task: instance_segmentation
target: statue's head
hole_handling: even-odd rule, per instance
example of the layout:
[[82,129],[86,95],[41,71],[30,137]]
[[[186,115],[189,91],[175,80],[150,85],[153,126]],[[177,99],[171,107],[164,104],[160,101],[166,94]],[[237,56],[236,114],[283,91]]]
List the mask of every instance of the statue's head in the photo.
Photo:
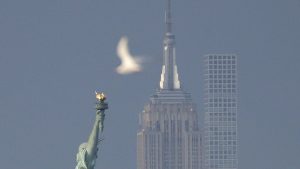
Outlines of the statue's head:
[[86,149],[87,145],[86,141],[85,143],[83,143],[80,145],[78,150],[79,152],[85,149]]

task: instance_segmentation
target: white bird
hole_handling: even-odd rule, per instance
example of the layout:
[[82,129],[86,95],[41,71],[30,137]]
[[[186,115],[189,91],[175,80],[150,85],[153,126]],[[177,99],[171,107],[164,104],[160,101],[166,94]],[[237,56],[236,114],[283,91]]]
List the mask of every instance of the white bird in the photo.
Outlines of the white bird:
[[122,74],[129,74],[139,72],[142,70],[142,67],[139,62],[138,58],[135,57],[131,55],[128,46],[128,41],[127,37],[122,37],[119,42],[117,48],[117,54],[121,61],[121,63],[116,69],[117,73]]

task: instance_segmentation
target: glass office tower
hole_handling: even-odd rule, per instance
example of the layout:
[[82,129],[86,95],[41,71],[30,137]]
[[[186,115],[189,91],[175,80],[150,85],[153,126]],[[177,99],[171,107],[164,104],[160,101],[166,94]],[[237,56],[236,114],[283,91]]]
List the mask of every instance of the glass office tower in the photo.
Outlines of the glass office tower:
[[205,56],[205,105],[204,128],[204,142],[203,146],[204,150],[204,169],[238,169],[238,161],[237,118],[237,56],[230,54],[211,54]]

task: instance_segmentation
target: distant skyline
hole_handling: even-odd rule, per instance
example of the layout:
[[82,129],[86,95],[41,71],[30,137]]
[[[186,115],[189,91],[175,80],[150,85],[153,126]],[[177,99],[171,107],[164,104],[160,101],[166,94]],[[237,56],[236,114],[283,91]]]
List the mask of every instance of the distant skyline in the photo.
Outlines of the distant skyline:
[[[136,150],[137,114],[142,110],[150,95],[159,87],[159,80],[162,61],[163,18],[164,16],[163,1],[129,0],[125,1],[73,0],[25,0],[0,0],[0,119],[1,147],[0,159],[3,169],[32,169],[42,165],[44,169],[63,168],[74,168],[76,164],[75,159],[78,144],[86,140],[91,129],[94,116],[94,90],[105,91],[110,108],[107,113],[105,124],[105,140],[100,148],[97,168],[118,169],[136,169]],[[177,39],[177,61],[183,89],[193,94],[192,98],[198,106],[199,122],[203,126],[204,102],[204,84],[202,77],[204,64],[203,55],[211,53],[235,53],[239,56],[239,124],[239,168],[248,169],[265,169],[300,168],[298,157],[300,153],[299,119],[300,101],[299,78],[300,47],[300,2],[296,0],[278,1],[263,0],[243,1],[234,0],[218,1],[205,0],[201,1],[184,1],[174,0],[173,11],[173,18],[176,24],[173,30]],[[118,75],[114,70],[120,63],[116,53],[116,48],[119,40],[124,34],[130,39],[130,49],[135,54],[145,56],[147,60],[141,73],[124,76]]]

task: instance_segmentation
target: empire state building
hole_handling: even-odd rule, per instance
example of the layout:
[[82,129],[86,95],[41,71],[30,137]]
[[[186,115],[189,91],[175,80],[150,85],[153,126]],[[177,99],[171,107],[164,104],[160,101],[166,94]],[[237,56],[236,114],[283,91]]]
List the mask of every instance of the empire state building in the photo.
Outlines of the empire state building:
[[182,90],[177,69],[175,53],[175,36],[172,32],[171,11],[171,4],[170,0],[167,0],[165,18],[166,30],[163,45],[163,61],[161,77],[159,85],[160,87],[153,96],[150,97],[150,101],[145,106],[143,111],[139,115],[139,130],[137,134],[137,169],[201,169],[201,137],[198,125],[198,116],[196,110],[196,106],[193,102],[190,94],[185,92]]

